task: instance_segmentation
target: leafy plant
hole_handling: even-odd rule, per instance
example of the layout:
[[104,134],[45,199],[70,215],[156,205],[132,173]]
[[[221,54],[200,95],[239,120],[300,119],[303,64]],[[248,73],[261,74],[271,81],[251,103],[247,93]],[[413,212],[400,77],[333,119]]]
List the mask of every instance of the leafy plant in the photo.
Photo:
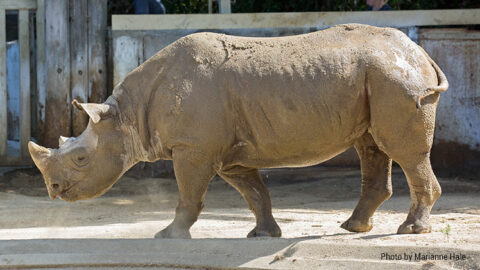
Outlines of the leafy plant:
[[441,229],[440,232],[444,233],[446,236],[448,240],[449,240],[451,228],[449,224],[447,224],[445,228]]
[[[237,13],[268,12],[301,12],[324,11],[355,11],[366,10],[365,0],[232,0],[232,12]],[[442,0],[391,0],[387,2],[393,9],[398,10],[435,9],[480,8],[480,1],[476,0],[462,0],[458,1]],[[168,14],[177,14],[208,13],[208,0],[162,0]],[[108,0],[109,14],[129,14],[134,13],[133,6],[133,0]],[[218,10],[218,4],[214,2],[213,11]]]

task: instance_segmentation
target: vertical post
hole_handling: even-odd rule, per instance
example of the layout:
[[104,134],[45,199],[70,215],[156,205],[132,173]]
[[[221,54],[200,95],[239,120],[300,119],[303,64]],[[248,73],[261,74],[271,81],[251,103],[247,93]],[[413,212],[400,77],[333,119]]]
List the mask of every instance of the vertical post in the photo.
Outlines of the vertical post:
[[231,4],[230,0],[218,0],[219,8],[219,13],[224,13],[226,14],[231,13]]
[[208,13],[211,14],[212,13],[212,9],[213,3],[212,5],[213,0],[208,0]]
[[30,79],[30,106],[31,124],[30,128],[31,130],[30,137],[38,137],[36,131],[38,130],[37,125],[37,119],[36,108],[38,98],[36,90],[37,88],[36,83],[37,85],[36,66],[36,53],[37,53],[36,49],[35,28],[35,22],[32,10],[30,10],[29,15],[29,24],[28,28],[29,32],[29,45],[30,65],[29,69]]
[[37,134],[38,138],[43,138],[44,134],[45,113],[46,91],[46,69],[45,46],[45,0],[37,0],[36,21],[36,54],[37,88]]
[[113,32],[112,42],[113,50],[113,62],[115,63],[113,67],[113,86],[115,86],[125,79],[126,75],[138,66],[143,60],[143,40],[139,38],[135,37],[131,37],[126,35],[122,35],[118,36]]
[[418,27],[414,26],[409,26],[411,27],[407,27],[407,34],[409,38],[413,41],[418,44],[419,43],[418,34]]
[[106,78],[107,84],[107,96],[111,95],[113,91],[113,39],[113,35],[111,29],[107,29],[107,42],[106,46],[107,50],[107,74]]
[[7,94],[6,61],[6,20],[5,9],[0,9],[0,156],[7,156]]
[[71,128],[70,67],[70,56],[68,32],[69,27],[69,1],[61,0],[46,0],[45,12],[46,24],[46,30],[45,34],[46,38],[46,58],[47,62],[46,75],[47,84],[46,92],[44,140],[43,144],[48,147],[58,147],[58,139],[60,135],[66,136],[70,136]]
[[[70,2],[70,16],[71,20],[70,27],[70,38],[71,60],[71,79],[72,99],[77,99],[80,103],[88,102],[88,91],[89,87],[88,72],[88,41],[87,10],[88,12],[87,0],[75,0]],[[83,112],[75,108],[72,111],[72,135],[77,136],[81,134],[88,124],[88,116]]]
[[88,45],[89,85],[89,102],[99,103],[104,102],[107,96],[106,67],[107,69],[106,54],[107,20],[107,0],[88,0],[88,14],[89,18],[88,23]]
[[30,57],[29,34],[29,13],[28,9],[19,9],[19,37],[20,59],[20,148],[21,157],[24,158],[29,156],[27,146],[31,133],[30,94]]

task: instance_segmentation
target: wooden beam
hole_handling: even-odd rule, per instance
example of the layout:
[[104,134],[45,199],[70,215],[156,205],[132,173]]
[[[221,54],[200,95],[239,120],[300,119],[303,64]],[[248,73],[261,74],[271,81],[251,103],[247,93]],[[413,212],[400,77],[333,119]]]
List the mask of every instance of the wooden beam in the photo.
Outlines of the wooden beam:
[[38,131],[37,122],[38,124],[36,111],[37,103],[37,94],[36,90],[37,88],[36,83],[37,85],[36,60],[36,37],[35,32],[36,26],[35,17],[30,10],[28,32],[29,30],[29,46],[30,64],[29,68],[30,78],[30,109],[31,123],[30,127],[31,131],[30,134],[30,138],[37,137],[37,129]]
[[45,46],[45,0],[38,0],[38,6],[36,12],[36,55],[37,59],[36,61],[37,77],[36,75],[37,83],[37,134],[38,138],[36,139],[42,140],[44,133],[45,113],[46,91],[46,69]]
[[4,158],[7,154],[7,101],[7,85],[6,62],[6,30],[5,26],[6,24],[6,20],[5,9],[0,9],[0,72],[0,157]]
[[88,15],[90,19],[88,23],[88,60],[89,68],[88,72],[89,76],[89,102],[100,103],[104,102],[107,97],[107,84],[106,77],[107,73],[106,50],[107,24],[107,0],[88,0]]
[[[117,37],[113,35],[113,68],[113,86],[115,86],[123,80],[129,72],[130,72],[143,62],[143,39],[136,37],[132,37],[124,35]],[[125,64],[121,65],[118,65],[120,62]]]
[[[89,85],[88,70],[88,22],[88,0],[76,0],[74,1],[70,1],[70,16],[71,20],[70,25],[70,39],[71,61],[71,82],[72,100],[77,99],[80,103],[88,102],[88,91]],[[72,136],[77,136],[81,134],[88,124],[88,116],[83,111],[73,108],[72,111]]]
[[480,40],[480,31],[476,30],[470,30],[466,28],[444,28],[440,29],[436,28],[421,29],[419,33],[419,39],[424,40],[453,40],[457,41],[468,40]]
[[37,7],[37,0],[2,0],[0,3],[1,7],[8,10],[25,9],[36,9]]
[[46,74],[47,86],[45,110],[45,130],[42,144],[48,148],[58,147],[58,139],[60,135],[65,136],[70,136],[71,132],[71,114],[70,71],[70,54],[68,33],[69,31],[69,1],[61,0],[47,0],[45,8],[46,14],[46,55],[47,65]]
[[229,0],[220,0],[218,1],[219,9],[219,13],[224,14],[230,14],[231,12],[231,1]]
[[416,26],[453,25],[471,25],[480,24],[480,9],[458,9],[454,10],[420,10],[398,11],[381,11],[335,12],[273,13],[255,13],[215,14],[216,15],[202,14],[132,15],[112,15],[112,30],[157,30],[180,29],[232,29],[265,28],[314,27],[318,29],[330,27],[338,24],[351,23],[360,23],[378,26],[403,27]]
[[29,156],[27,144],[31,136],[31,118],[30,95],[30,57],[29,34],[29,11],[25,9],[21,9],[19,12],[19,37],[20,59],[20,147],[21,151],[20,152],[22,157],[27,157]]

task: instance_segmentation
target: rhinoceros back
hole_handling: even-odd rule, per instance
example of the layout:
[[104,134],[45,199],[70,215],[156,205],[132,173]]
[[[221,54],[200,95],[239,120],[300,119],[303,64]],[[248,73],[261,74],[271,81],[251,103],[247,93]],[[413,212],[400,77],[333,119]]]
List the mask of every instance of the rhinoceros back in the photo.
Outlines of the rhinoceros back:
[[[367,69],[372,65],[382,66],[383,55],[388,54],[388,43],[410,46],[403,36],[394,30],[358,25],[343,25],[326,30],[303,35],[274,38],[259,38],[237,37],[211,33],[199,33],[182,38],[158,53],[138,68],[136,75],[151,78],[147,80],[127,78],[124,83],[128,87],[145,89],[156,92],[153,103],[162,109],[162,113],[157,112],[155,119],[162,123],[159,134],[164,142],[171,141],[170,145],[186,144],[218,150],[229,162],[246,166],[262,167],[301,166],[317,164],[336,155],[352,145],[353,141],[364,133],[369,125],[369,107],[365,85]],[[146,100],[153,95],[145,94]]]

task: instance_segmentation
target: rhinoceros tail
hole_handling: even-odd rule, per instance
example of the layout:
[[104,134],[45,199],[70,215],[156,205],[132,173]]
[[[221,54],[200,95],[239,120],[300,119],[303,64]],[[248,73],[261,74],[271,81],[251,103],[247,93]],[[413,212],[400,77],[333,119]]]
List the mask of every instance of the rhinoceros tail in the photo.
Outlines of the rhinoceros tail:
[[430,57],[424,50],[425,55],[437,74],[438,84],[437,86],[430,87],[424,90],[424,94],[417,96],[417,102],[416,104],[417,108],[420,108],[422,99],[432,94],[437,93],[444,92],[448,89],[449,85],[448,81],[445,75],[438,66]]

